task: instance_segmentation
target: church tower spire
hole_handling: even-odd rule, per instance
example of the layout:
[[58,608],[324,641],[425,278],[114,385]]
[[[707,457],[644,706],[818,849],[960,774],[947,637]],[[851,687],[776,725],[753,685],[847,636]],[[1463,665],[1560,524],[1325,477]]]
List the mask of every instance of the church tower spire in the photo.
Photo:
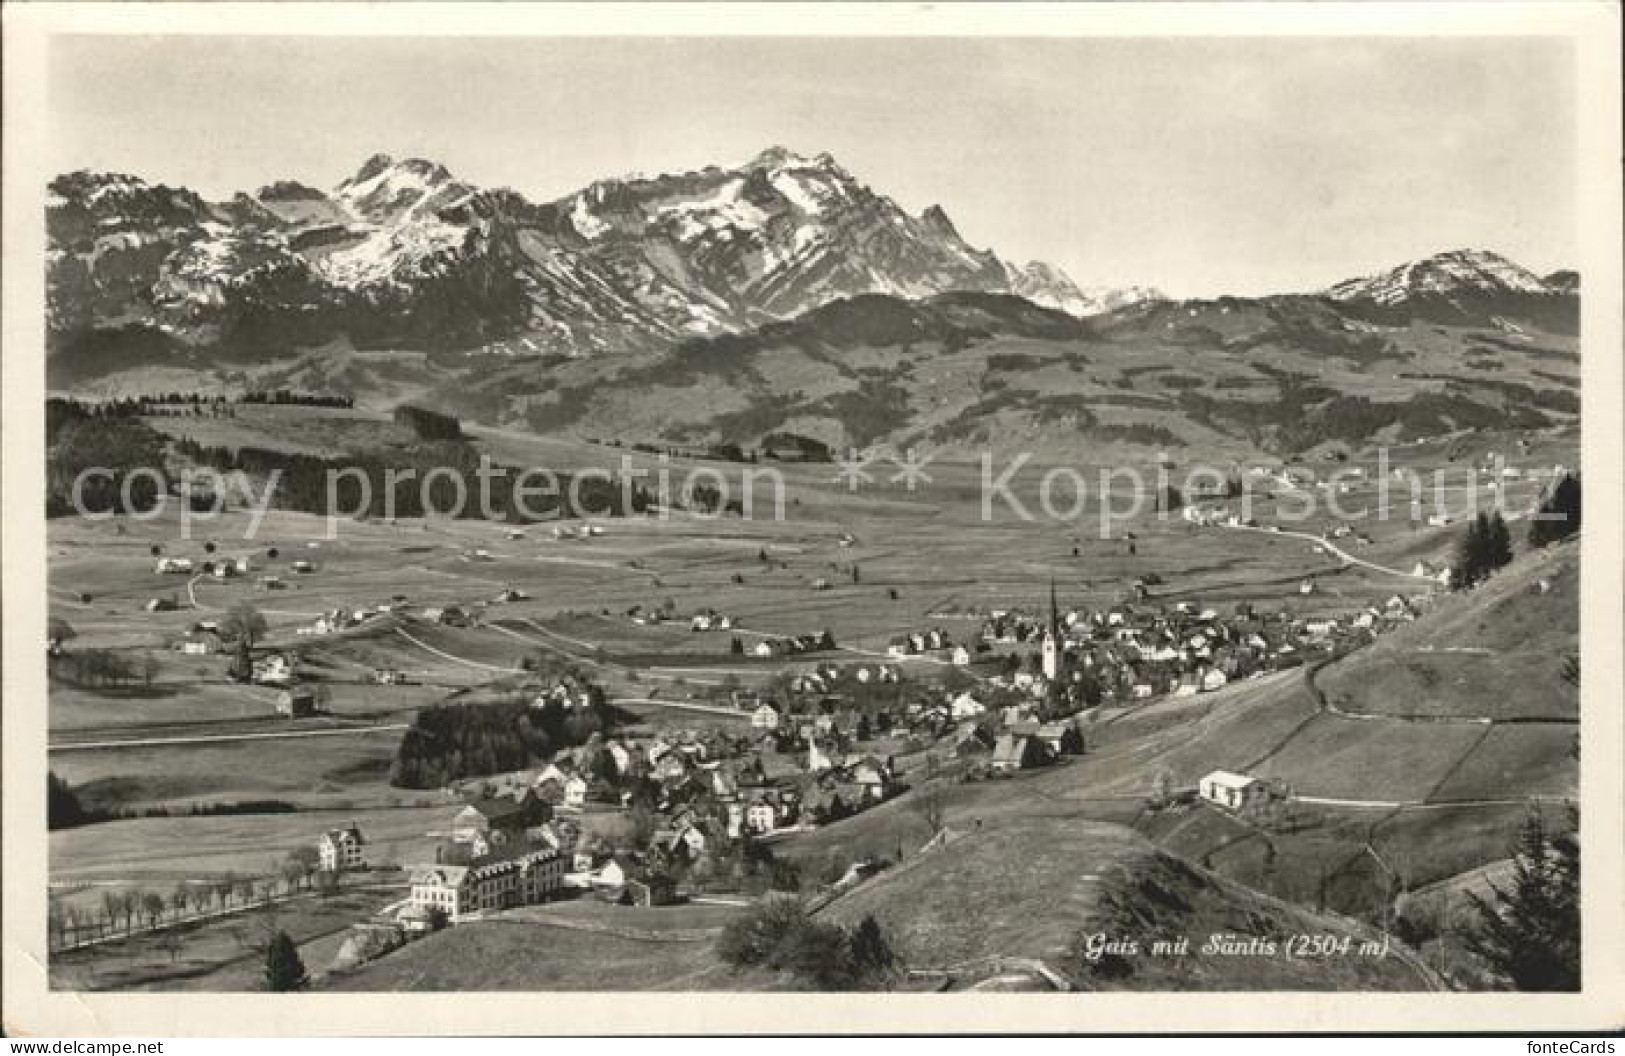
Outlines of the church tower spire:
[[1051,577],[1050,586],[1050,614],[1048,626],[1041,644],[1041,664],[1044,677],[1053,682],[1057,675],[1059,667],[1060,641],[1060,623],[1054,581]]

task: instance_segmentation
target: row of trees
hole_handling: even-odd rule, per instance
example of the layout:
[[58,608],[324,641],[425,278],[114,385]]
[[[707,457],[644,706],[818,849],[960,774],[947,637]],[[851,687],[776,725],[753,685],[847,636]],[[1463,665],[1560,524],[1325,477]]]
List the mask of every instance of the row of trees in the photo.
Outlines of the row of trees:
[[68,397],[53,397],[47,401],[48,413],[72,413],[81,417],[101,419],[138,417],[158,413],[167,408],[188,408],[223,407],[233,403],[245,405],[287,405],[338,408],[354,407],[354,398],[347,395],[300,392],[284,388],[274,390],[246,392],[234,398],[219,393],[178,392],[138,394],[100,401],[84,401]]
[[97,904],[69,904],[55,897],[48,902],[48,940],[58,949],[97,939],[132,935],[139,929],[152,930],[212,913],[269,904],[278,897],[311,890],[327,895],[339,890],[342,874],[319,869],[315,848],[305,847],[292,852],[283,862],[273,864],[263,876],[246,876],[230,873],[205,881],[177,883],[168,893],[137,888],[104,889]]

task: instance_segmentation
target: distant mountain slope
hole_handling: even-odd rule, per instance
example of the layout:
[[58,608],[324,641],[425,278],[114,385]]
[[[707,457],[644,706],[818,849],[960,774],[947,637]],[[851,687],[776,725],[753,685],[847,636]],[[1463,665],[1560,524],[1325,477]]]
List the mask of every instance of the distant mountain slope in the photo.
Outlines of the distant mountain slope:
[[1373,323],[1328,298],[1304,297],[1144,303],[1085,320],[1007,294],[957,292],[914,301],[874,294],[839,300],[798,317],[739,334],[689,340],[669,351],[547,363],[519,362],[463,377],[436,395],[471,418],[525,424],[536,431],[638,441],[754,443],[770,431],[802,433],[837,449],[880,442],[972,455],[981,450],[1019,450],[1058,457],[1142,458],[1159,450],[1202,450],[1213,458],[1292,453],[1330,441],[1351,444],[1439,435],[1463,429],[1537,429],[1571,424],[1578,418],[1578,357],[1571,338],[1538,330],[1425,322]]
[[1406,263],[1373,276],[1346,280],[1331,287],[1327,292],[1332,299],[1354,305],[1446,322],[1481,322],[1501,317],[1536,321],[1550,329],[1573,333],[1577,322],[1577,306],[1572,294],[1578,289],[1557,272],[1558,281],[1551,284],[1524,268],[1491,251],[1461,249]]
[[1092,287],[1081,290],[1061,268],[1038,261],[1034,261],[1022,266],[1006,265],[1009,291],[1042,306],[1059,309],[1080,317],[1099,315],[1142,302],[1167,300],[1166,295],[1151,287]]

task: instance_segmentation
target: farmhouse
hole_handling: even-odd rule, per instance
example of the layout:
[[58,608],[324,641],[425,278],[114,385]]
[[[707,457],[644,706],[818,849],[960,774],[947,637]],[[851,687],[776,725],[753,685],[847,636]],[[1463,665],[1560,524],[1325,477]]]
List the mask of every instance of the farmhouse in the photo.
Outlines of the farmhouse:
[[949,713],[952,718],[957,720],[978,717],[986,712],[986,706],[968,691],[964,691],[953,699],[950,705]]
[[363,868],[365,864],[363,847],[365,842],[359,827],[353,822],[346,828],[329,830],[323,833],[317,842],[318,860],[322,870],[332,872]]
[[479,799],[470,803],[455,815],[450,829],[453,843],[469,845],[477,857],[499,846],[517,843],[527,828],[545,819],[547,808],[536,796],[526,790],[517,796],[503,796]]
[[254,662],[252,670],[252,679],[255,683],[270,685],[290,685],[293,679],[294,671],[293,663],[285,654],[274,653]]
[[748,833],[759,835],[771,833],[777,828],[778,810],[773,803],[764,798],[758,798],[744,807],[743,826]]
[[1076,726],[1070,722],[1051,722],[1040,725],[1033,735],[1044,744],[1051,757],[1074,754],[1081,754],[1083,750],[1082,738]]
[[1229,810],[1238,810],[1269,798],[1272,793],[1270,786],[1256,778],[1218,769],[1203,777],[1198,784],[1198,791],[1201,798]]
[[175,649],[186,655],[209,655],[219,651],[220,645],[220,639],[218,635],[212,632],[189,634],[175,643]]
[[1023,736],[1007,733],[1000,736],[995,745],[990,765],[993,770],[1005,772],[1036,767],[1048,762],[1047,751],[1042,741],[1032,736]]
[[277,715],[293,718],[298,718],[314,716],[319,711],[320,699],[317,688],[313,685],[302,685],[292,687],[279,693],[275,707]]

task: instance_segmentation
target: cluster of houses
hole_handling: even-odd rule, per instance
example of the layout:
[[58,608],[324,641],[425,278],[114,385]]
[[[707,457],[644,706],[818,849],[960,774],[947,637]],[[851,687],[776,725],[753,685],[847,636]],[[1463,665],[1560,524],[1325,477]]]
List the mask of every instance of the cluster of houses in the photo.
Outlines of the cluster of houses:
[[343,608],[333,608],[322,613],[311,624],[297,628],[295,634],[302,636],[323,636],[341,632],[361,625],[369,620],[386,615],[396,610],[398,603],[392,601],[380,603],[373,607]]
[[1227,615],[1186,601],[1170,606],[1124,605],[1100,611],[1070,611],[1055,619],[1053,627],[1042,627],[1036,619],[1012,613],[997,613],[983,625],[983,640],[995,645],[1039,641],[1041,648],[1039,670],[1018,669],[987,680],[993,686],[1017,690],[1037,700],[1086,683],[1091,698],[1077,703],[1114,705],[1166,695],[1191,695],[1214,691],[1239,678],[1301,664],[1310,657],[1334,652],[1346,639],[1378,634],[1415,619],[1423,599],[1397,595],[1351,616],[1303,618],[1280,612],[1260,612],[1244,602]]
[[[455,815],[431,862],[412,868],[410,894],[401,919],[409,929],[424,929],[437,911],[452,924],[481,912],[544,901],[571,889],[623,904],[658,904],[672,900],[676,886],[671,878],[701,857],[742,840],[845,817],[889,798],[901,790],[890,762],[866,755],[831,756],[810,745],[806,771],[771,777],[748,740],[691,732],[639,742],[617,739],[562,752],[544,768],[470,782],[470,796]],[[583,839],[580,818],[595,791],[617,777],[638,782],[653,793],[652,825],[636,839],[642,844],[613,848],[599,838]],[[623,791],[621,804],[629,806],[634,793]]]
[[748,649],[748,654],[758,658],[766,658],[785,657],[834,650],[837,646],[830,631],[826,630],[818,634],[808,633],[761,639]]
[[410,894],[398,918],[408,930],[428,930],[438,913],[450,924],[484,912],[545,901],[562,888],[579,831],[573,826],[551,825],[545,803],[528,788],[521,795],[486,797],[469,801],[453,818],[445,839],[437,846],[434,862],[414,866],[410,872]]
[[[634,604],[626,610],[626,616],[634,625],[643,626],[685,622],[685,618],[676,611],[672,603],[668,601],[660,605],[650,605]],[[690,615],[686,620],[691,630],[696,632],[727,631],[734,629],[735,619],[712,608],[706,608]]]
[[984,764],[990,773],[1000,774],[1050,765],[1065,757],[1082,754],[1085,746],[1081,733],[1074,720],[1041,721],[1024,711],[1002,711],[999,717],[1001,725],[973,721],[963,723],[951,746],[954,757]]
[[971,651],[963,645],[956,645],[946,631],[940,628],[933,628],[923,631],[917,631],[895,636],[887,644],[887,655],[897,659],[923,655],[937,655],[956,666],[967,666],[971,661]]

